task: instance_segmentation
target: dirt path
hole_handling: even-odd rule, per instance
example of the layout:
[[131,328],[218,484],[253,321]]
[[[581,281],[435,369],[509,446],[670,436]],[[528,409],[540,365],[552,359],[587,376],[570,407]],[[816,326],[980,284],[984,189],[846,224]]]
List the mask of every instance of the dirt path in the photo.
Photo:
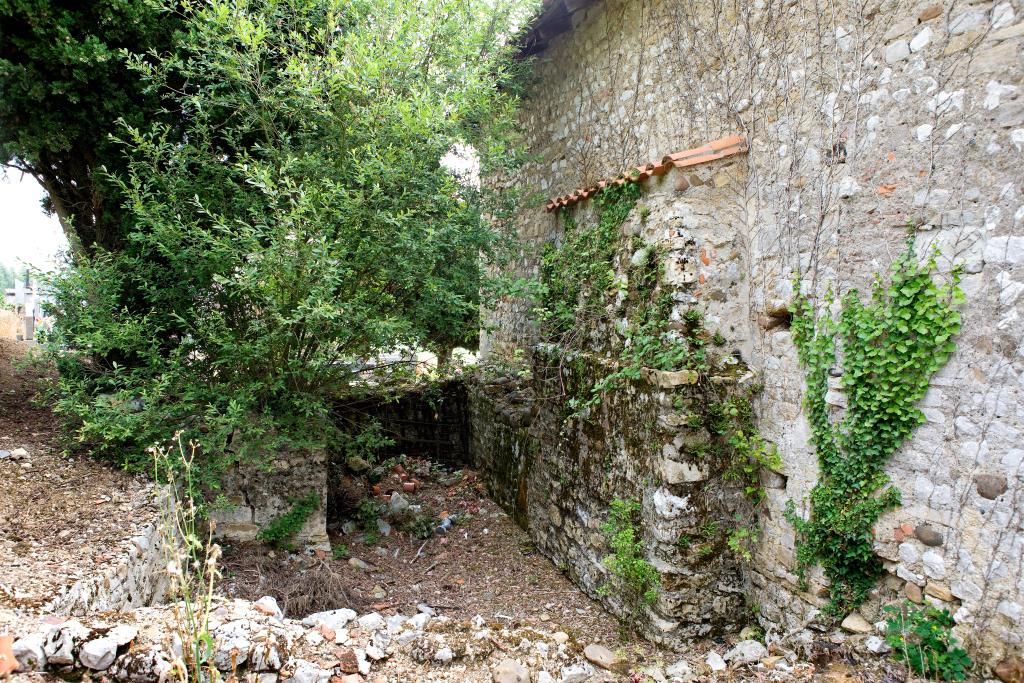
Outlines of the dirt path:
[[25,361],[33,343],[0,339],[0,627],[4,621],[3,610],[32,611],[43,607],[63,589],[113,558],[118,546],[148,503],[150,487],[143,479],[83,457],[65,457],[59,447],[57,419],[48,408],[34,404],[45,372],[34,369],[19,370],[14,363]]
[[[415,492],[402,494],[411,506],[410,515],[418,515],[428,529],[439,524],[444,513],[458,519],[449,532],[422,539],[387,516],[388,503],[371,495],[357,480],[349,479],[343,484],[351,502],[349,523],[331,525],[335,556],[310,557],[272,550],[256,543],[226,548],[226,575],[221,588],[228,596],[255,599],[271,593],[289,616],[298,617],[316,611],[348,607],[361,611],[376,610],[385,613],[414,614],[419,604],[426,604],[443,615],[466,622],[476,617],[511,628],[532,627],[565,632],[576,641],[601,642],[611,647],[628,650],[641,660],[654,655],[657,649],[641,639],[623,634],[616,619],[580,591],[558,568],[534,549],[529,537],[488,496],[474,471],[444,472],[423,461],[406,462],[407,469],[423,486]],[[382,511],[380,522],[366,511],[374,505]],[[398,480],[391,487],[400,488]]]

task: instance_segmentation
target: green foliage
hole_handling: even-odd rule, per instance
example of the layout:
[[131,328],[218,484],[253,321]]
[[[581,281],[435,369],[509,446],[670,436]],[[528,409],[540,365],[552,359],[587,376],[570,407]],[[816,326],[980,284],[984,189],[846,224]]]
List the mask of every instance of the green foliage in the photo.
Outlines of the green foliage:
[[352,458],[360,458],[372,465],[377,463],[379,454],[382,449],[394,445],[395,441],[391,438],[384,435],[382,426],[378,420],[373,419],[361,424],[352,425],[350,429],[337,432],[332,440],[332,451],[338,451],[342,453],[345,460]]
[[95,247],[111,249],[120,246],[125,230],[121,200],[112,184],[103,177],[102,170],[121,171],[126,167],[123,153],[109,138],[119,130],[119,119],[136,126],[158,120],[174,125],[174,118],[162,108],[158,91],[148,91],[140,76],[127,66],[126,53],[166,52],[173,48],[175,33],[181,24],[177,13],[163,11],[148,0],[5,0],[0,9],[0,162],[34,176],[49,193],[43,207],[59,216],[71,243],[92,253]]
[[372,499],[368,498],[362,501],[359,505],[356,516],[365,531],[377,531],[377,522],[381,515],[381,505]]
[[893,649],[893,656],[906,662],[913,671],[927,679],[961,681],[966,679],[973,662],[965,650],[957,646],[951,630],[955,623],[948,610],[935,608],[929,605],[918,607],[908,601],[903,607],[889,606],[883,610],[888,614],[886,621],[887,631],[886,640]]
[[331,550],[333,559],[338,560],[344,559],[348,557],[350,553],[348,546],[345,544],[337,544],[332,546]]
[[605,294],[612,288],[614,277],[614,258],[620,245],[620,228],[640,196],[640,187],[635,183],[628,182],[620,186],[607,187],[596,195],[593,201],[598,210],[598,224],[588,231],[579,227],[569,212],[564,212],[564,229],[561,245],[547,245],[543,254],[541,266],[541,306],[539,317],[547,337],[563,336],[579,326],[581,320],[588,322],[603,315]]
[[[603,563],[612,575],[616,589],[622,590],[635,610],[642,604],[652,605],[657,598],[657,593],[660,586],[660,576],[653,566],[645,559],[642,539],[639,533],[635,519],[639,515],[640,507],[638,501],[617,499],[611,503],[609,520],[601,526],[608,539],[612,553],[603,559]],[[610,594],[613,586],[606,584],[602,589],[605,594]]]
[[[811,302],[801,296],[791,327],[801,362],[807,372],[806,412],[812,428],[812,439],[817,451],[821,475],[811,494],[811,514],[808,520],[800,519],[791,500],[785,513],[800,535],[798,558],[803,569],[819,561],[831,582],[829,612],[839,615],[863,601],[882,568],[872,549],[873,529],[880,513],[900,505],[900,491],[890,486],[884,469],[889,459],[925,418],[915,404],[926,393],[931,375],[943,365],[956,346],[952,337],[960,331],[960,315],[954,308],[965,300],[958,286],[959,273],[955,270],[949,282],[937,284],[934,277],[935,259],[919,263],[911,246],[893,263],[888,286],[876,278],[870,303],[862,304],[855,289],[844,295],[838,321],[816,314]],[[830,419],[826,400],[829,372],[837,363],[837,343],[841,349],[843,366],[842,385],[849,401],[844,418],[836,423]]]
[[434,516],[429,514],[418,514],[411,518],[406,526],[407,530],[414,536],[419,539],[426,539],[432,537],[437,526]]
[[129,229],[119,251],[84,255],[48,283],[55,296],[55,328],[46,345],[60,372],[56,409],[82,445],[131,467],[144,462],[144,447],[179,430],[197,442],[210,470],[276,447],[323,444],[333,432],[330,403],[393,377],[373,360],[402,346],[442,349],[476,336],[482,271],[501,249],[501,204],[440,162],[450,152],[473,148],[483,173],[516,163],[511,59],[503,41],[520,6],[461,0],[351,2],[340,0],[299,0],[295,2],[215,0],[185,5],[179,13],[183,28],[174,52],[129,59],[132,69],[152,92],[171,92],[164,104],[185,116],[184,136],[170,125],[126,122],[116,140],[126,166],[110,178],[124,198]]
[[738,525],[729,531],[727,538],[728,547],[739,557],[748,562],[752,560],[752,554],[751,549],[758,539],[758,532],[756,528],[752,528],[741,525]]
[[288,500],[292,507],[289,511],[273,520],[260,530],[257,536],[258,540],[270,543],[277,547],[285,548],[290,546],[291,539],[300,531],[310,516],[320,505],[320,496],[314,491],[299,498],[292,498]]

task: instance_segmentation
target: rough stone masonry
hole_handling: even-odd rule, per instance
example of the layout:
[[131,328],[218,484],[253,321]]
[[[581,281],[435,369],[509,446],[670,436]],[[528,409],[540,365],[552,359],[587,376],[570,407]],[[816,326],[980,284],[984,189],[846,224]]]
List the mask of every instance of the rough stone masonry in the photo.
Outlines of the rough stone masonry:
[[[764,387],[757,400],[758,428],[780,451],[783,467],[764,481],[767,497],[758,516],[762,531],[749,561],[723,559],[713,568],[683,565],[663,547],[669,531],[732,512],[730,500],[694,508],[691,487],[713,490],[716,473],[694,471],[677,457],[680,437],[658,382],[634,385],[610,400],[600,433],[564,433],[532,393],[538,374],[522,371],[518,380],[482,386],[472,394],[479,465],[491,472],[496,496],[529,526],[542,551],[568,568],[585,590],[597,594],[606,547],[598,530],[613,496],[628,494],[643,501],[646,546],[652,563],[682,589],[667,591],[646,617],[647,632],[668,641],[736,619],[738,605],[756,606],[762,624],[780,634],[811,625],[824,602],[821,574],[802,587],[796,576],[795,533],[782,514],[788,500],[804,515],[819,470],[802,404],[805,382],[787,322],[794,271],[802,272],[807,294],[820,298],[828,288],[866,290],[913,238],[920,254],[937,248],[940,270],[963,267],[963,327],[954,356],[934,378],[921,406],[927,418],[887,467],[904,503],[877,524],[875,550],[885,561],[887,576],[850,624],[878,622],[882,605],[904,596],[951,609],[959,635],[975,658],[990,667],[1024,653],[1024,399],[1024,243],[1021,163],[1024,159],[1023,9],[1018,2],[841,1],[825,6],[788,0],[685,2],[674,0],[547,3],[564,18],[534,32],[534,76],[521,113],[532,158],[516,175],[495,180],[531,196],[558,197],[670,154],[735,134],[746,138],[748,154],[672,171],[642,182],[644,195],[622,231],[661,249],[679,314],[696,306]],[[536,352],[538,338],[528,302],[507,299],[492,311],[482,350],[496,366]],[[516,226],[525,247],[516,272],[536,276],[541,248],[561,236],[560,213],[535,202],[522,206]],[[840,412],[846,402],[837,377],[828,400]],[[608,476],[587,467],[608,463]],[[567,211],[588,212],[586,199]],[[692,603],[703,589],[710,599]]]

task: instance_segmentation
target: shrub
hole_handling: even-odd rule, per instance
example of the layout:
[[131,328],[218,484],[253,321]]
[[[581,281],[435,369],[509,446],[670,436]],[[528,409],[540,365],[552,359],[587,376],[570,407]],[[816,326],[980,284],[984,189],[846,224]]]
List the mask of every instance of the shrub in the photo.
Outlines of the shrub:
[[173,91],[167,106],[182,117],[184,132],[167,126],[122,129],[116,141],[126,159],[123,172],[108,179],[125,199],[126,233],[119,251],[77,255],[71,267],[50,280],[55,328],[46,345],[59,370],[57,409],[78,442],[131,468],[146,464],[145,448],[177,430],[200,445],[201,464],[223,455],[228,463],[272,446],[323,444],[332,433],[330,402],[363,387],[381,353],[406,345],[442,350],[476,338],[483,269],[499,249],[502,210],[490,192],[465,181],[441,163],[443,156],[471,144],[484,172],[514,162],[513,117],[515,85],[503,40],[520,6],[449,0],[358,2],[311,0],[295,2],[215,0],[167,7],[184,21],[176,50],[128,60],[148,87]]
[[920,607],[908,602],[901,607],[888,606],[884,610],[888,615],[886,640],[893,649],[893,656],[907,663],[912,670],[926,678],[959,681],[965,680],[973,663],[966,651],[956,645],[951,631],[954,621],[948,610],[925,605]]

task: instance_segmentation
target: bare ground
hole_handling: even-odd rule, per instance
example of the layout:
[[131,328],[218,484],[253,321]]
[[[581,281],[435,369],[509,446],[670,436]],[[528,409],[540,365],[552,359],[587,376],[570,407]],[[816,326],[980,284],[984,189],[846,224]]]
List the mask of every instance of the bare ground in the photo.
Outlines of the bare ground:
[[20,447],[28,456],[0,458],[0,627],[3,623],[2,609],[31,611],[42,607],[62,589],[114,557],[119,545],[149,502],[149,485],[142,479],[88,458],[65,456],[57,443],[58,421],[49,408],[36,404],[39,383],[48,372],[35,368],[18,369],[14,362],[25,362],[33,343],[0,339],[0,450],[15,454]]

